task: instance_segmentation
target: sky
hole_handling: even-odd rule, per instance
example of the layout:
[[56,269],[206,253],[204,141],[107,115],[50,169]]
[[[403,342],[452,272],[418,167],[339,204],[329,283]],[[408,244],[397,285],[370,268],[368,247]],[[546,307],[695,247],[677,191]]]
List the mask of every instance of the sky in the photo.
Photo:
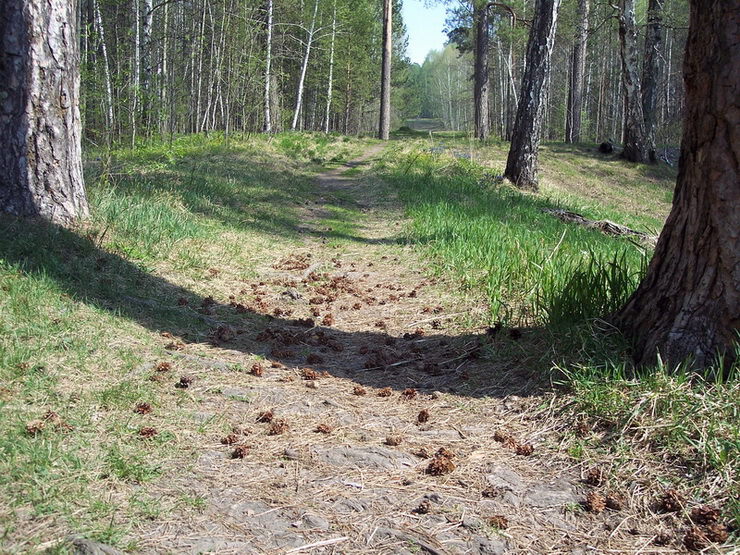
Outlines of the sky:
[[442,30],[444,26],[446,15],[444,5],[436,4],[426,8],[424,0],[403,0],[402,16],[407,29],[409,39],[407,53],[412,62],[422,64],[429,50],[442,50],[447,37]]

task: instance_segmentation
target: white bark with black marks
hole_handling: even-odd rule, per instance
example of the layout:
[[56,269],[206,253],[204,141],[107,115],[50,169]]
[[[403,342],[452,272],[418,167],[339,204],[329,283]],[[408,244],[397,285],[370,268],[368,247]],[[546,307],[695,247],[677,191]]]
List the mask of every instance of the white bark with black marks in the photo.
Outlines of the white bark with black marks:
[[383,44],[381,74],[381,93],[380,106],[379,129],[378,137],[382,140],[388,140],[390,129],[390,103],[391,81],[392,45],[392,0],[383,0]]

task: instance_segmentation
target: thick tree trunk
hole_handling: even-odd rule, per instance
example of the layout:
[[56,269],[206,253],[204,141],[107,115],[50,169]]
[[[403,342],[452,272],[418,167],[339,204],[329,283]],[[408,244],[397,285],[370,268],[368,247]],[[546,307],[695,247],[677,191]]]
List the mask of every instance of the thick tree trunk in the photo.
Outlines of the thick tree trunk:
[[645,124],[642,103],[635,18],[635,0],[621,0],[621,11],[619,18],[620,52],[622,64],[622,80],[624,87],[625,116],[623,120],[624,124],[624,148],[622,154],[624,158],[632,162],[649,162],[649,157],[646,139]]
[[572,56],[572,65],[566,124],[565,140],[569,143],[576,143],[580,141],[583,101],[583,92],[588,32],[589,0],[579,0],[578,11],[578,29]]
[[651,163],[656,161],[656,130],[657,124],[656,115],[659,82],[662,72],[662,55],[661,51],[662,41],[662,20],[663,0],[649,0],[648,11],[648,21],[645,42],[645,54],[642,77],[642,105],[645,124],[645,136],[648,159]]
[[77,218],[86,216],[88,211],[81,166],[81,124],[79,110],[79,58],[76,19],[77,2],[68,0],[47,0],[40,2],[26,0],[1,2],[0,7],[0,130],[0,211],[26,217],[40,216],[56,223],[68,224]]
[[474,114],[475,138],[483,140],[487,139],[490,133],[489,102],[489,38],[488,5],[485,1],[476,5],[474,9],[475,42],[474,61]]
[[378,137],[382,140],[388,140],[390,129],[390,103],[391,81],[392,45],[392,4],[391,0],[383,0],[383,44],[382,59],[381,82],[381,95],[379,125]]
[[701,368],[710,365],[718,353],[731,357],[740,322],[740,195],[738,168],[740,161],[740,138],[737,115],[740,111],[740,52],[737,46],[739,0],[694,0],[691,4],[690,27],[684,64],[686,104],[680,166],[672,210],[660,237],[646,276],[635,293],[616,317],[617,324],[634,340],[634,356],[639,363],[652,364],[658,355],[672,366],[689,357]]
[[537,172],[538,150],[545,104],[547,82],[551,66],[550,61],[553,48],[560,0],[537,0],[535,7],[535,14],[527,45],[526,66],[521,87],[520,96],[512,140],[504,175],[517,186],[526,189],[537,190]]

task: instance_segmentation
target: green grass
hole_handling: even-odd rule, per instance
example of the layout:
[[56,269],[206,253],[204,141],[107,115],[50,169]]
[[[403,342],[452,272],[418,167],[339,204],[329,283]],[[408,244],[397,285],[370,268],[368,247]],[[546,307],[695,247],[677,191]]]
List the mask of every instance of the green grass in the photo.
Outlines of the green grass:
[[451,272],[467,288],[485,291],[491,305],[491,319],[514,325],[562,324],[567,318],[581,320],[605,315],[621,306],[639,282],[645,263],[645,252],[628,241],[621,241],[578,226],[569,226],[543,213],[543,209],[557,206],[545,198],[526,194],[508,186],[489,183],[485,168],[467,160],[417,152],[401,156],[391,162],[387,177],[398,189],[413,222],[409,233],[412,240],[423,243],[436,262],[440,272]]
[[[152,361],[169,360],[183,373],[193,369],[163,349],[159,332],[168,332],[191,343],[206,342],[214,321],[246,327],[263,323],[257,315],[236,315],[225,307],[234,283],[255,277],[255,265],[302,244],[301,210],[311,195],[316,171],[342,162],[373,141],[314,134],[290,133],[226,141],[220,136],[178,138],[170,144],[153,143],[108,154],[88,153],[86,168],[92,220],[73,230],[5,218],[0,221],[0,549],[21,545],[23,550],[72,532],[135,551],[126,538],[139,519],[157,518],[176,507],[204,511],[204,499],[185,490],[177,502],[160,502],[142,492],[194,457],[188,445],[179,439],[178,430],[192,428],[199,434],[220,434],[226,424],[216,416],[197,421],[198,399],[183,390],[150,381]],[[502,172],[504,145],[492,140],[480,148],[453,133],[434,133],[434,142],[471,155],[474,161],[420,151],[431,146],[430,140],[409,138],[373,168],[356,169],[362,173],[381,172],[387,190],[400,196],[411,220],[406,238],[429,255],[437,272],[457,277],[463,291],[483,292],[490,305],[490,319],[533,328],[533,345],[505,341],[491,354],[534,374],[555,365],[554,376],[572,391],[562,396],[563,414],[588,416],[623,438],[616,452],[632,444],[659,457],[672,452],[697,476],[718,477],[721,491],[729,492],[737,473],[737,375],[716,383],[665,368],[640,375],[626,361],[627,344],[599,319],[621,305],[637,284],[649,254],[629,242],[565,224],[542,213],[541,208],[560,206],[643,229],[661,225],[670,197],[672,172],[602,160],[579,148],[555,144],[543,146],[543,195],[533,196],[494,182],[490,176]],[[345,247],[356,242],[362,215],[348,195],[327,199],[322,225],[331,246]],[[53,409],[73,428],[28,435],[25,425],[41,416]],[[600,438],[573,439],[567,448],[576,459],[606,448]],[[195,310],[207,295],[216,295],[220,303],[206,319]],[[49,528],[28,527],[28,516],[54,516]],[[156,426],[160,434],[146,442],[136,435],[142,425]],[[152,403],[155,413],[142,418],[131,409],[138,402]]]
[[[504,148],[494,141],[473,151],[474,162],[454,156],[469,143],[448,138],[442,152],[429,152],[429,141],[410,142],[380,164],[387,180],[398,189],[411,221],[407,236],[432,258],[438,273],[454,277],[466,289],[483,292],[490,302],[490,318],[511,326],[529,326],[531,336],[521,341],[501,341],[487,353],[496,363],[514,367],[524,364],[523,372],[548,372],[560,386],[560,419],[584,418],[602,432],[585,439],[574,436],[564,444],[573,459],[618,458],[637,472],[647,458],[657,467],[668,462],[690,475],[676,486],[701,497],[709,487],[717,487],[719,500],[727,500],[726,515],[740,524],[740,505],[736,501],[740,444],[740,385],[737,366],[715,382],[706,376],[724,375],[715,368],[700,376],[682,368],[657,367],[637,370],[630,362],[628,343],[608,322],[608,317],[625,303],[644,274],[651,252],[628,241],[556,220],[542,212],[543,208],[562,207],[595,219],[606,218],[658,233],[667,212],[665,202],[676,178],[673,168],[629,165],[615,159],[601,160],[586,148],[555,144],[545,146],[541,173],[543,192],[537,195],[522,192],[490,177],[502,173]],[[568,187],[568,179],[581,182],[580,186]],[[607,183],[597,182],[607,173],[612,176]],[[593,167],[601,170],[594,179]]]
[[[0,551],[21,546],[24,551],[51,539],[75,533],[127,549],[136,549],[125,540],[138,519],[155,518],[172,508],[136,492],[142,485],[160,480],[190,456],[189,447],[180,443],[178,428],[191,426],[199,401],[172,386],[175,375],[164,385],[150,381],[146,362],[171,359],[157,336],[165,330],[188,341],[206,341],[213,325],[190,308],[176,304],[181,296],[197,307],[207,295],[223,293],[213,318],[234,325],[250,325],[252,316],[236,316],[225,301],[232,292],[222,285],[253,277],[255,261],[274,258],[276,247],[287,250],[300,243],[301,208],[310,197],[316,172],[354,156],[365,142],[333,135],[285,134],[228,141],[217,135],[181,137],[169,144],[153,143],[107,153],[88,152],[85,172],[92,218],[74,230],[4,217],[0,222],[0,504]],[[359,214],[344,208],[340,198],[325,222],[342,234],[350,234]],[[28,435],[25,424],[41,418],[52,409],[72,427],[68,431],[49,427],[36,436]],[[203,511],[203,499],[183,491],[181,506]],[[214,418],[196,424],[200,434],[216,433],[222,422]],[[153,440],[142,440],[137,433],[142,425],[155,426],[159,433]],[[142,401],[154,406],[153,415],[137,416],[131,409]],[[52,516],[47,527],[29,526],[27,518]]]

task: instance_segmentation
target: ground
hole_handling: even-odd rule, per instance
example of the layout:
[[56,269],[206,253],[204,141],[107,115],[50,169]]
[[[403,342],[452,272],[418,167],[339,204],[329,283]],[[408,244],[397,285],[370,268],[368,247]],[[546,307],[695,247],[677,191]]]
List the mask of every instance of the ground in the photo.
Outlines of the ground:
[[[126,308],[101,292],[94,299],[95,310],[111,311],[134,322],[124,336],[104,340],[139,352],[117,375],[104,377],[109,398],[96,389],[95,402],[76,417],[105,448],[105,461],[91,471],[104,516],[118,531],[108,536],[93,533],[88,549],[101,549],[106,542],[134,552],[221,553],[673,553],[683,548],[688,504],[676,494],[678,508],[670,505],[672,490],[654,483],[662,469],[635,469],[631,460],[626,481],[617,458],[574,458],[563,432],[566,427],[583,436],[601,431],[561,411],[563,404],[548,375],[528,371],[524,363],[539,340],[528,328],[497,325],[490,321],[489,300],[479,291],[461,291],[453,275],[435,275],[424,252],[405,239],[409,222],[396,191],[371,168],[392,146],[373,144],[352,161],[311,176],[302,197],[293,205],[296,237],[282,238],[272,229],[259,244],[241,245],[224,240],[223,250],[208,259],[208,267],[190,266],[179,257],[149,275],[143,262],[124,273],[139,272],[137,296],[126,294]],[[6,519],[14,519],[0,540],[10,552],[68,550],[75,520],[19,504],[0,506]],[[93,384],[69,376],[37,404],[54,412],[37,415],[37,429],[29,429],[27,413],[22,414],[27,441],[54,441],[47,436],[74,437],[64,418],[65,403],[80,404]],[[102,269],[131,264],[110,251],[90,256]],[[118,287],[114,270],[103,287]],[[497,350],[508,350],[507,357],[490,357]],[[175,314],[172,320],[156,315],[161,311]],[[120,448],[112,437],[126,437]],[[76,464],[65,458],[54,464]]]

